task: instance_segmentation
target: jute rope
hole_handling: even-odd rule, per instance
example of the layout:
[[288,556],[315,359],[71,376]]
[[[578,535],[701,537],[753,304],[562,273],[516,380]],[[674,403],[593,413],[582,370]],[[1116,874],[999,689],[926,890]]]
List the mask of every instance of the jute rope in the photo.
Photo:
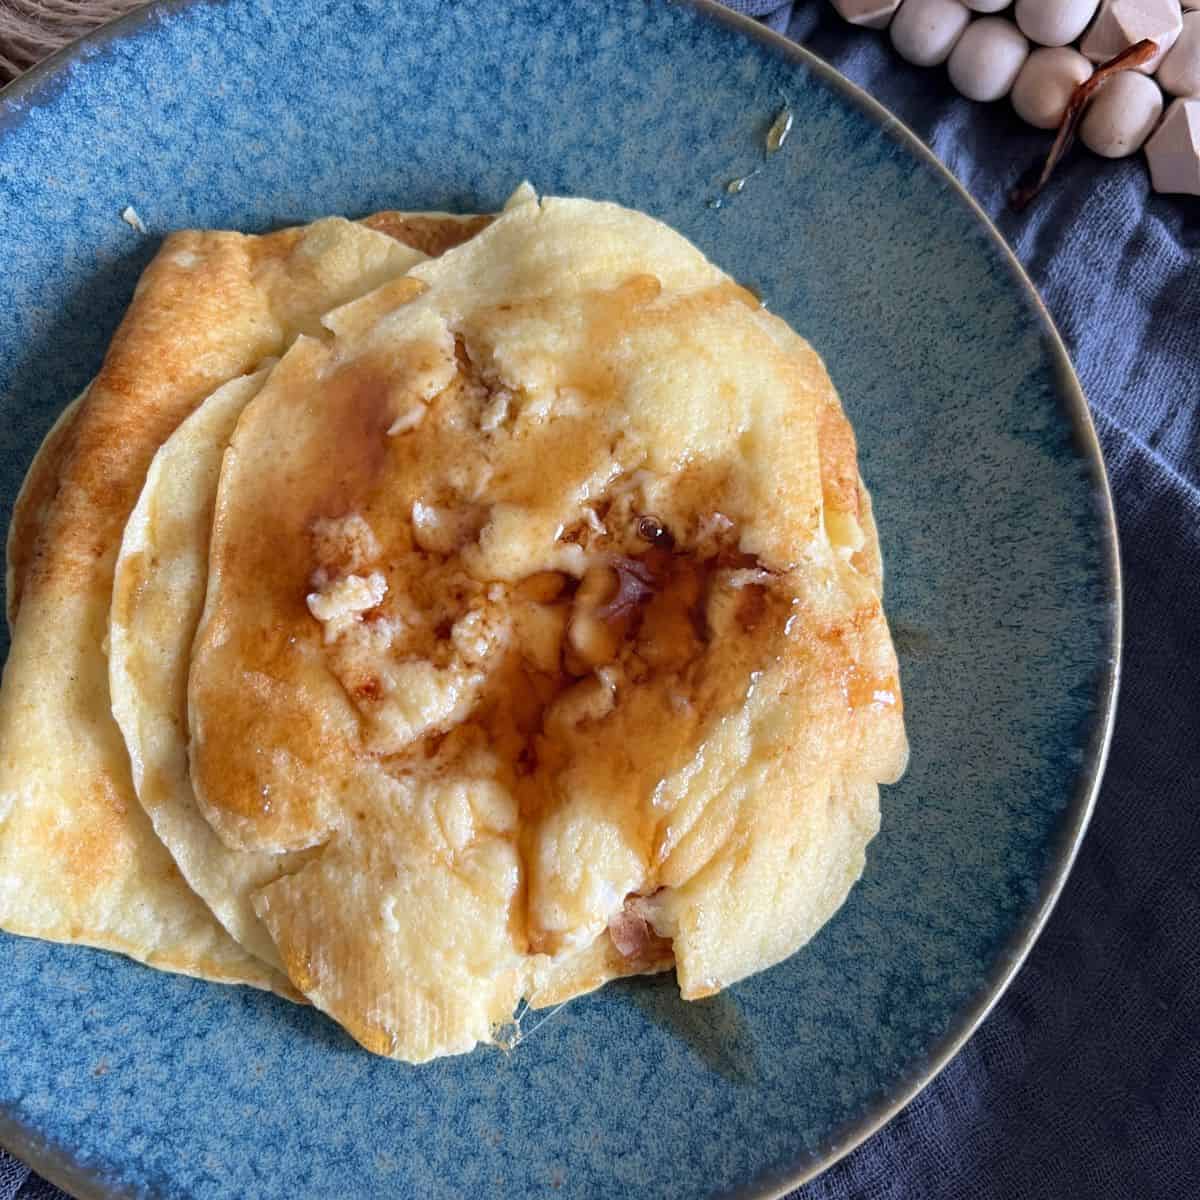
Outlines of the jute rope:
[[53,52],[99,25],[140,6],[143,0],[0,0],[0,85],[8,82]]

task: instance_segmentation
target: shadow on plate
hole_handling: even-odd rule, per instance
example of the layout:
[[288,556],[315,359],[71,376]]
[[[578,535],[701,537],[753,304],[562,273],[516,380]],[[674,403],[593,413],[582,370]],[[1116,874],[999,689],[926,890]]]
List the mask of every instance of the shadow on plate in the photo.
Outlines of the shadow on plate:
[[757,1081],[761,1072],[749,1025],[734,994],[726,991],[699,1001],[685,1001],[680,996],[673,972],[656,976],[634,977],[610,984],[605,990],[613,1000],[621,999],[631,1002],[656,1025],[684,1043],[708,1067],[732,1083],[749,1085]]

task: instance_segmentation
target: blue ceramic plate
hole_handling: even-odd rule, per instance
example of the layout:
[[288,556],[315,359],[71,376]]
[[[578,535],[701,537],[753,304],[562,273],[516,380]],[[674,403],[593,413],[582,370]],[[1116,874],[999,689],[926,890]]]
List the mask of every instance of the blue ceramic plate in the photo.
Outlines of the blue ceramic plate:
[[[0,241],[6,294],[0,313],[0,493],[6,513],[41,435],[95,369],[137,277],[165,231],[191,225],[251,229],[387,207],[491,210],[526,176],[544,191],[616,199],[670,221],[795,325],[823,353],[861,439],[862,470],[874,494],[889,571],[889,609],[901,658],[913,757],[906,779],[883,793],[883,827],[851,900],[802,954],[706,1003],[683,1004],[669,978],[616,986],[566,1007],[510,1055],[489,1050],[415,1069],[371,1058],[320,1016],[266,996],[156,973],[109,954],[0,936],[0,1140],[81,1195],[230,1198],[774,1194],[818,1171],[878,1126],[930,1079],[983,1017],[1029,948],[1063,882],[1094,798],[1113,712],[1120,600],[1112,517],[1095,437],[1062,346],[1025,277],[981,214],[904,128],[816,60],[704,2],[493,0],[230,0],[157,5],[81,44],[0,96]],[[796,122],[783,151],[763,161],[764,132],[786,97]],[[118,216],[131,203],[150,229],[140,236]],[[760,165],[763,169],[734,197],[722,185]]]

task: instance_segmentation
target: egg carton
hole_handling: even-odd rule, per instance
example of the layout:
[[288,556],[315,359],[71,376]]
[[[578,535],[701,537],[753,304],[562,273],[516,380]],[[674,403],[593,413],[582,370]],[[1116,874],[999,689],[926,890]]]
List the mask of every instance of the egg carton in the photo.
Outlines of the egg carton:
[[945,64],[953,87],[972,101],[993,102],[1008,96],[1017,115],[1033,127],[1051,130],[1059,125],[1072,92],[1102,64],[1143,39],[1154,41],[1158,51],[1137,68],[1119,72],[1097,89],[1079,128],[1079,137],[1094,154],[1119,159],[1144,150],[1155,191],[1200,195],[1200,0],[992,0],[830,0],[834,8],[849,23],[887,31],[895,49],[907,61],[926,68]]

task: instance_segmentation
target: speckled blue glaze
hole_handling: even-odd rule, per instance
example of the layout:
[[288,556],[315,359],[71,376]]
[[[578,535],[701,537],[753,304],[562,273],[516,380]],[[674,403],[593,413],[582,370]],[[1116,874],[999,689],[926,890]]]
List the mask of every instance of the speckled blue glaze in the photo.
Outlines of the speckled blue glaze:
[[[160,233],[189,224],[261,229],[337,211],[356,215],[381,207],[491,209],[525,176],[545,191],[613,198],[669,220],[789,319],[823,353],[857,429],[882,533],[913,751],[908,777],[883,795],[883,828],[850,901],[803,954],[713,1000],[685,1006],[668,979],[621,984],[563,1009],[511,1055],[492,1050],[415,1069],[370,1058],[321,1017],[264,995],[158,974],[111,955],[0,936],[0,1138],[82,1195],[229,1198],[768,1194],[813,1172],[862,1137],[929,1077],[977,1023],[1038,930],[1084,827],[1106,743],[1120,632],[1114,547],[1102,470],[1075,380],[1036,298],[980,215],[908,135],[815,61],[701,4],[463,0],[234,0],[161,5],[105,33],[0,97],[0,237],[6,297],[0,311],[0,499],[5,517],[42,432],[90,376]],[[711,208],[725,181],[760,164],[763,134],[784,95],[797,115],[792,137],[741,194]],[[118,218],[133,203],[151,232],[141,237]]]

